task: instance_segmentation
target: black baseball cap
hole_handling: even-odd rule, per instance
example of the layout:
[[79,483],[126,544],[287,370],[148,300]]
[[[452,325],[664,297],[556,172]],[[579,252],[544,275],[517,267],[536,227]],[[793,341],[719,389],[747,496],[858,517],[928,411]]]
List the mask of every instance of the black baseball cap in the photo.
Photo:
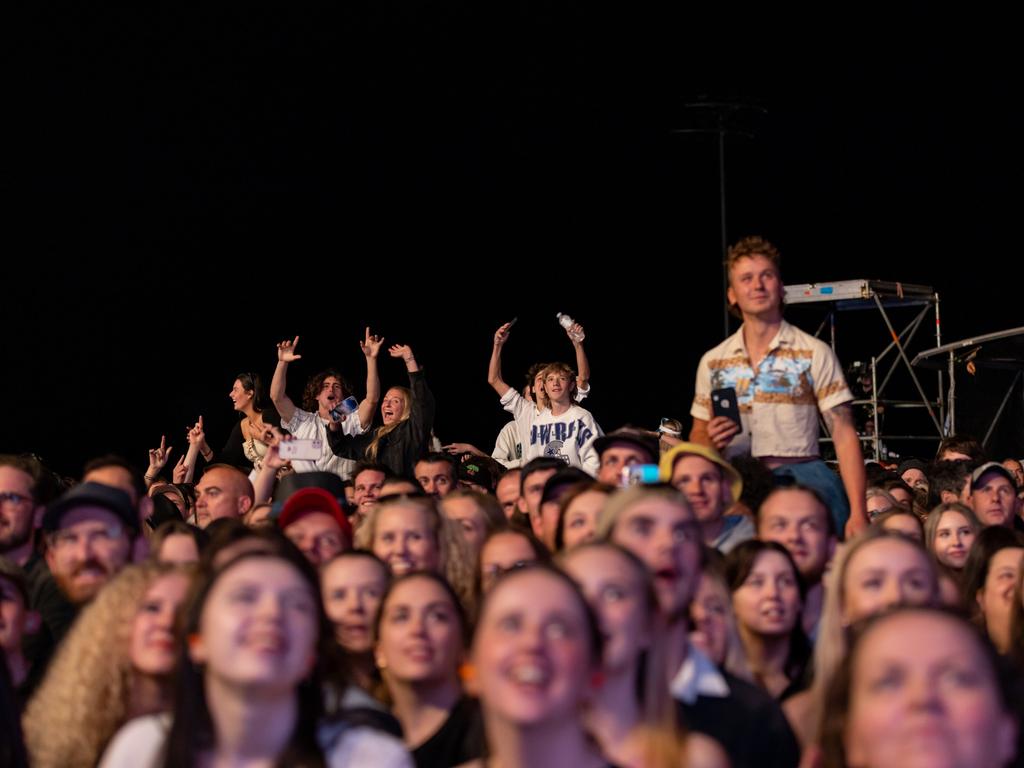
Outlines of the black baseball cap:
[[42,520],[42,528],[46,533],[58,530],[65,514],[82,506],[98,506],[111,512],[130,530],[137,533],[139,528],[139,520],[130,498],[124,491],[104,484],[93,482],[83,482],[71,488],[48,506]]

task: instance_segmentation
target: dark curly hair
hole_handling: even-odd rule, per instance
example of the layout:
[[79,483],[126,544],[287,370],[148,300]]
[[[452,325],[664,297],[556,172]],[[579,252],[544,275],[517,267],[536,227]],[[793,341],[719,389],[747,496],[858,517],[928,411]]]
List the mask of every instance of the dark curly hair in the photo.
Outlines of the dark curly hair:
[[324,382],[327,378],[332,377],[336,378],[340,382],[342,389],[342,397],[347,398],[353,394],[352,388],[350,384],[339,372],[334,369],[326,369],[310,378],[307,382],[303,396],[303,402],[302,406],[304,410],[315,412],[318,408],[318,404],[317,399],[323,387]]

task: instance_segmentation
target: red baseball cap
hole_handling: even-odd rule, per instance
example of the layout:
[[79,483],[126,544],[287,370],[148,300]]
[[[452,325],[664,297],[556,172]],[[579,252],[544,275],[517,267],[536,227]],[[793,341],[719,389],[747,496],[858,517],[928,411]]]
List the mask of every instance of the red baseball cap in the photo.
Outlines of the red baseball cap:
[[327,514],[335,519],[351,544],[353,536],[351,524],[344,513],[336,497],[327,490],[316,487],[307,487],[299,490],[292,494],[286,501],[278,518],[278,525],[282,530],[305,515],[316,512]]

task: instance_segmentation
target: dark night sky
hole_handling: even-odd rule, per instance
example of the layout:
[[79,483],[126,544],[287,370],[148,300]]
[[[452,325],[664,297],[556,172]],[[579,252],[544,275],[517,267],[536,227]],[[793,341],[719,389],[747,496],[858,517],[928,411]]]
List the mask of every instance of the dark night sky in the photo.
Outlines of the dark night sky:
[[[2,320],[6,420],[0,450],[35,450],[71,473],[90,455],[112,449],[141,458],[163,431],[175,437],[202,411],[216,443],[231,425],[227,391],[238,370],[272,371],[275,341],[299,332],[305,359],[292,373],[293,397],[305,375],[337,363],[362,387],[358,339],[364,325],[414,345],[441,402],[437,431],[442,440],[466,439],[488,448],[503,419],[484,380],[491,333],[501,321],[520,316],[504,370],[512,382],[533,359],[569,356],[554,312],[569,312],[587,325],[596,392],[588,404],[606,429],[687,413],[697,358],[721,337],[717,155],[713,136],[671,134],[671,128],[696,125],[681,105],[704,100],[745,102],[764,111],[746,113],[727,143],[728,235],[764,234],[781,247],[790,284],[864,277],[933,285],[941,294],[945,341],[1020,325],[1016,282],[1011,275],[1019,161],[1015,49],[998,40],[1010,23],[978,7],[969,18],[939,15],[925,2],[884,9],[764,8],[525,2],[511,5],[426,1],[290,5],[284,10],[35,5],[7,31],[16,66],[6,92],[10,172],[3,175],[9,224]],[[842,343],[852,358],[888,342],[877,318],[841,318]],[[1007,380],[1000,372],[961,385],[979,420],[987,420]],[[1021,451],[1019,397],[996,440],[1001,450]],[[386,361],[385,384],[401,380],[400,365]],[[793,313],[806,328],[817,318]]]

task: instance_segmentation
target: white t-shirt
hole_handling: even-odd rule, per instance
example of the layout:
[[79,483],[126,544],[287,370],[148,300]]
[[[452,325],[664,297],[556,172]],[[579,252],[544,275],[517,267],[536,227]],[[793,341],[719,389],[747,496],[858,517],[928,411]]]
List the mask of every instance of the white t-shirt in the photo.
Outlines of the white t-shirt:
[[[367,727],[335,728],[328,726],[320,729],[318,736],[327,766],[331,768],[413,768],[413,760],[400,741],[389,735]],[[139,717],[128,722],[115,735],[99,763],[99,768],[158,768],[162,750],[170,729],[170,718],[167,714]]]
[[[518,423],[514,420],[506,424],[498,434],[491,457],[508,469],[521,467],[523,463],[522,456],[522,444],[519,433]],[[575,400],[578,404],[590,394],[590,386],[585,389],[578,389],[575,395]],[[534,405],[538,415],[542,412]]]
[[545,456],[558,458],[595,476],[599,468],[599,457],[593,446],[594,440],[604,434],[591,413],[578,405],[573,405],[564,413],[556,416],[549,410],[540,411],[513,388],[509,389],[501,399],[502,407],[513,414],[522,446],[522,460],[523,464],[534,458]]
[[[351,479],[356,462],[350,459],[345,459],[334,454],[330,447],[327,435],[328,427],[319,414],[296,408],[292,418],[287,421],[281,420],[282,427],[299,439],[318,439],[322,441],[322,450],[321,457],[315,461],[303,460],[292,460],[292,466],[296,472],[326,471],[335,473],[343,479]],[[362,426],[357,411],[346,417],[341,426],[342,433],[349,436],[359,435],[366,431]]]
[[498,434],[491,457],[508,469],[520,467],[522,463],[522,446],[519,439],[519,431],[517,423],[514,419],[506,424]]

